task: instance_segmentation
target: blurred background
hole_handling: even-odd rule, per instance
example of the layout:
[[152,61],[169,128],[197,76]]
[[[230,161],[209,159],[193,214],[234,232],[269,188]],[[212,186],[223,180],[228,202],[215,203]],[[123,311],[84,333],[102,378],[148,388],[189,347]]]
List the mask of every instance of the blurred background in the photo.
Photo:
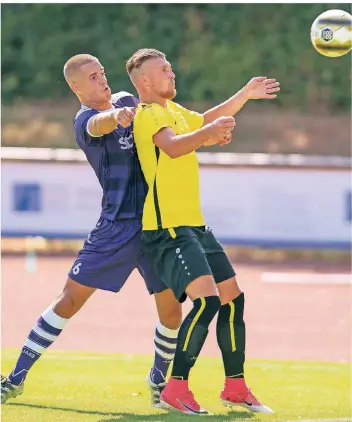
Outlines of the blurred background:
[[116,4],[10,4],[2,6],[2,146],[11,146],[76,148],[71,123],[78,104],[63,78],[63,64],[74,54],[85,52],[98,56],[106,69],[110,83],[115,91],[124,90],[134,91],[125,71],[125,62],[135,50],[145,47],[152,47],[165,51],[177,75],[178,101],[201,111],[227,98],[238,90],[253,76],[263,75],[276,78],[281,82],[282,90],[278,99],[271,103],[252,102],[239,114],[235,142],[220,151],[315,154],[350,156],[350,115],[351,91],[350,54],[334,60],[321,56],[312,49],[309,33],[312,22],[320,13],[331,8],[349,10],[349,4],[325,4]]
[[[347,361],[351,356],[350,258],[352,209],[351,200],[351,54],[336,58],[326,58],[316,52],[310,43],[310,27],[315,18],[324,11],[332,8],[350,11],[349,4],[2,4],[2,216],[3,320],[15,325],[11,332],[4,330],[3,345],[19,347],[28,330],[28,324],[16,322],[12,298],[18,289],[24,293],[23,307],[33,306],[30,316],[34,319],[51,297],[46,289],[57,291],[63,283],[77,251],[99,216],[101,193],[99,184],[73,139],[72,121],[80,105],[63,79],[63,64],[74,54],[89,53],[98,57],[105,68],[111,89],[135,92],[125,71],[125,63],[135,50],[145,47],[157,48],[166,53],[176,74],[178,103],[201,112],[234,95],[251,77],[262,75],[275,78],[281,82],[281,92],[275,101],[251,101],[238,113],[234,141],[223,148],[209,148],[199,152],[204,215],[235,263],[248,296],[248,319],[252,326],[248,339],[249,356]],[[85,341],[59,343],[59,347],[95,349],[94,336],[88,336]],[[151,317],[144,332],[135,332],[150,347]],[[42,290],[33,292],[31,286],[34,275]],[[133,348],[133,340],[126,339],[118,347]],[[102,315],[100,331],[102,337],[106,321]],[[312,299],[316,310],[311,312]],[[279,347],[274,340],[281,339]]]
[[[2,6],[2,144],[3,171],[11,159],[12,174],[17,180],[27,164],[29,180],[6,181],[7,173],[3,173],[3,236],[47,233],[51,237],[77,237],[74,230],[78,220],[82,222],[76,231],[80,238],[88,232],[99,211],[100,189],[80,153],[74,140],[72,122],[79,105],[63,78],[63,64],[74,54],[85,52],[96,55],[104,66],[113,91],[125,90],[135,93],[125,70],[125,62],[136,49],[152,46],[165,52],[177,75],[178,101],[188,107],[202,112],[234,94],[253,76],[264,75],[281,81],[281,93],[275,101],[251,101],[238,113],[235,140],[227,146],[204,149],[199,155],[203,173],[210,171],[209,182],[204,183],[202,195],[204,210],[209,222],[227,243],[254,247],[269,246],[292,246],[341,250],[349,249],[352,212],[349,175],[351,146],[351,54],[332,59],[319,55],[312,47],[309,36],[311,24],[320,13],[331,8],[348,10],[348,4],[59,4],[7,4]],[[87,183],[74,189],[70,184],[53,180],[51,187],[41,186],[40,177],[48,177],[46,171],[49,161],[51,172],[70,174],[57,166],[59,161],[67,169],[87,172]],[[233,178],[234,190],[221,192],[217,168],[227,169],[226,178]],[[283,186],[274,186],[272,181],[280,179],[273,170],[285,168]],[[63,226],[56,230],[48,216],[48,224],[43,226],[45,210],[54,217],[54,224]],[[32,170],[33,160],[41,162],[36,179]],[[224,207],[230,193],[233,198],[227,211]],[[216,217],[220,207],[223,216],[221,224]],[[3,244],[3,250],[14,243],[6,240]],[[264,180],[262,171],[270,168]],[[218,201],[212,201],[213,193],[218,195]],[[73,226],[71,230],[63,230],[67,224]],[[328,253],[328,257],[335,256],[340,253]]]

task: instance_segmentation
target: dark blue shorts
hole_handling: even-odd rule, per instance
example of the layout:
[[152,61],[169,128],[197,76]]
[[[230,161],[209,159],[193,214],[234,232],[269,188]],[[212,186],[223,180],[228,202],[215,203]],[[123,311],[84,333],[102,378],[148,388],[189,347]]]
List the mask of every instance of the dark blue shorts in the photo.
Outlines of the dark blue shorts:
[[137,219],[128,219],[115,222],[101,217],[85,241],[82,249],[80,250],[77,258],[68,274],[71,279],[83,285],[103,290],[118,292],[123,286],[134,269],[138,269],[141,275],[144,279],[148,290],[150,294],[159,293],[167,289],[167,287],[155,273],[151,264],[144,254],[143,247],[141,240],[141,221]]

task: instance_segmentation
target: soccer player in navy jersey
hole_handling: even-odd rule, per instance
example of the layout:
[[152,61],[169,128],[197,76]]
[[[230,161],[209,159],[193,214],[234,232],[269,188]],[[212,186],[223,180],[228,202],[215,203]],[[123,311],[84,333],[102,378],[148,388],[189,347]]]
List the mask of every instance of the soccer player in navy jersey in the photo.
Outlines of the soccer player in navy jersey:
[[74,128],[76,141],[85,154],[98,179],[103,191],[101,216],[88,236],[69,272],[67,281],[62,291],[50,306],[42,314],[27,337],[16,364],[9,377],[1,377],[1,403],[22,394],[26,376],[33,365],[60,334],[71,317],[75,315],[96,289],[118,292],[136,267],[144,279],[149,292],[154,295],[159,317],[155,333],[155,360],[147,379],[149,388],[152,394],[152,406],[159,407],[160,392],[164,385],[167,371],[175,353],[178,330],[181,320],[181,306],[175,297],[154,272],[141,247],[141,221],[146,190],[132,135],[134,112],[134,107],[138,105],[138,99],[127,92],[122,92],[112,95],[102,66],[97,58],[87,54],[80,54],[69,59],[64,68],[64,75],[67,82],[80,101],[81,107],[74,120]]

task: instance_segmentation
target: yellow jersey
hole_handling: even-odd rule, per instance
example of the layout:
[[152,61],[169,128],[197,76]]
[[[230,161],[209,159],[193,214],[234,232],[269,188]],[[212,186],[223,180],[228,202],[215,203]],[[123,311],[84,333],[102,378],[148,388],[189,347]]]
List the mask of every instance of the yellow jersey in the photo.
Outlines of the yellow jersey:
[[173,159],[153,143],[153,136],[165,127],[171,127],[177,135],[190,133],[202,127],[204,120],[203,115],[189,110],[171,101],[167,101],[166,107],[156,104],[147,104],[139,103],[134,120],[134,138],[141,167],[148,186],[148,191],[143,212],[143,230],[153,230],[183,226],[204,226],[204,219],[201,211],[200,200],[199,166],[195,152]]

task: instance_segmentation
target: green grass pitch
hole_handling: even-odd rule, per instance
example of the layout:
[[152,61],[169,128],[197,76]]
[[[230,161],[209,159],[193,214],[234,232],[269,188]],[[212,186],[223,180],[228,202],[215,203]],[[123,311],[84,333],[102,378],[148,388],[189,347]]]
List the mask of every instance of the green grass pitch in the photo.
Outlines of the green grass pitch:
[[[151,408],[145,378],[152,361],[152,356],[136,355],[119,355],[57,352],[49,350],[32,370],[26,382],[24,394],[2,405],[2,422],[73,422],[77,421],[86,422],[144,421],[151,422],[193,420],[194,416],[181,415]],[[221,405],[219,395],[223,382],[223,374],[221,360],[217,358],[200,357],[192,373],[190,384],[195,396],[202,406],[214,413],[214,416],[202,416],[216,422],[235,421],[276,421],[317,419],[346,420],[351,416],[351,365],[346,363],[290,362],[251,360],[246,363],[247,382],[261,401],[276,411],[275,415],[256,415],[244,410],[237,409],[229,410]],[[2,353],[2,374],[8,374],[16,360],[19,351],[5,349]]]

